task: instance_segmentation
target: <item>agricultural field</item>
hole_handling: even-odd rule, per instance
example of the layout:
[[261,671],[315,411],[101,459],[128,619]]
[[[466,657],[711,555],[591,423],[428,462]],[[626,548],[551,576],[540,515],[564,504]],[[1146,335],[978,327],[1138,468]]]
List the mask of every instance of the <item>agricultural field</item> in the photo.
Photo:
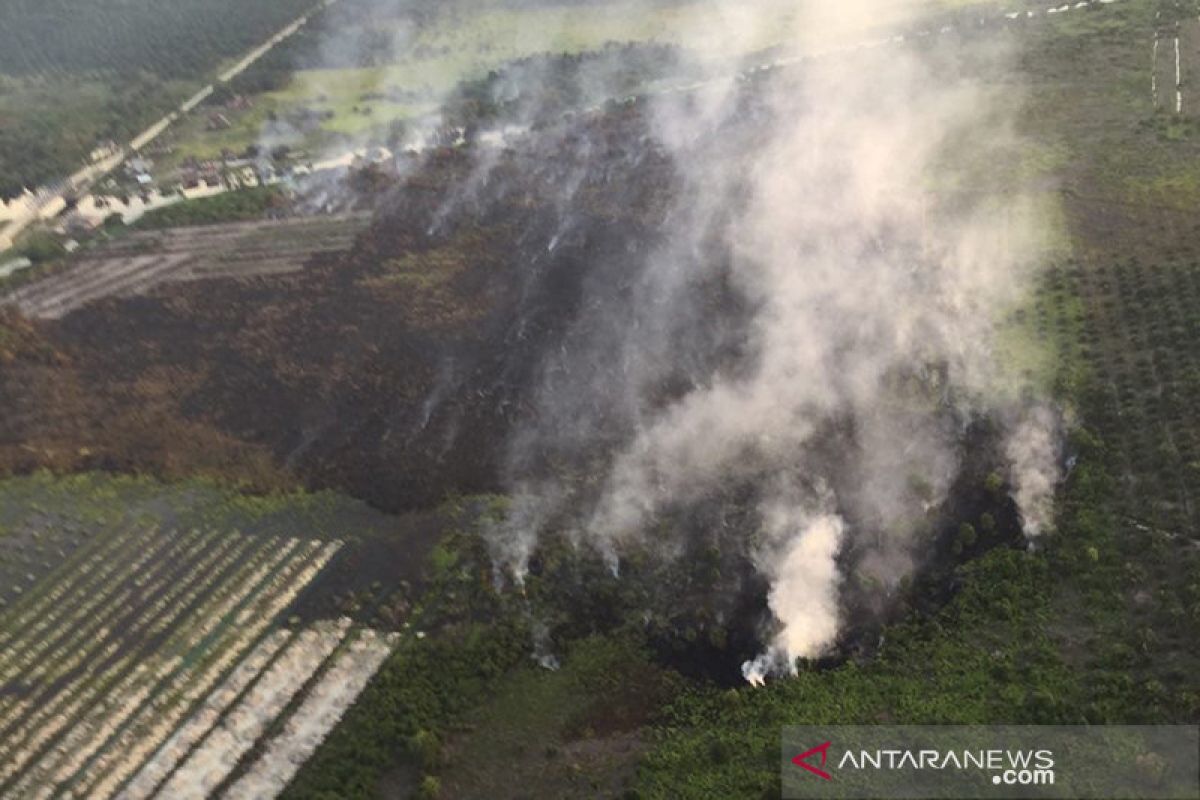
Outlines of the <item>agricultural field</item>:
[[[316,152],[359,145],[365,141],[386,141],[393,126],[436,115],[445,99],[462,83],[478,80],[514,61],[542,55],[569,56],[601,52],[610,44],[675,46],[711,62],[697,68],[730,69],[729,63],[773,51],[785,42],[794,47],[796,7],[780,0],[759,4],[755,26],[730,25],[717,4],[704,0],[667,4],[627,2],[588,4],[539,3],[519,8],[507,3],[445,3],[434,14],[414,19],[405,15],[368,15],[371,30],[362,30],[351,9],[356,4],[370,10],[371,0],[350,0],[323,15],[336,33],[321,37],[318,26],[309,39],[302,35],[272,54],[259,69],[272,78],[248,74],[240,86],[255,97],[252,109],[227,113],[232,127],[211,131],[201,115],[183,121],[171,137],[172,154],[163,163],[164,172],[184,157],[214,158],[224,150],[239,153],[253,145],[275,146],[281,143]],[[952,13],[975,7],[996,10],[992,0],[930,0],[918,9],[904,3],[893,3],[874,17],[871,25],[892,25],[930,13]],[[807,29],[801,47],[814,51],[870,38],[870,31],[858,23],[832,22]],[[262,85],[283,84],[258,92]],[[1024,0],[1016,5],[1039,5]]]
[[1064,277],[1089,306],[1082,338],[1087,365],[1095,380],[1103,429],[1113,445],[1113,457],[1120,459],[1121,490],[1129,511],[1136,519],[1171,531],[1194,530],[1200,521],[1200,428],[1195,417],[1194,399],[1200,395],[1200,363],[1193,343],[1200,334],[1200,268],[1195,261],[1165,260],[1147,264],[1134,260],[1076,269]]
[[303,269],[308,260],[320,256],[331,256],[347,251],[370,220],[370,214],[347,214],[322,217],[298,218],[136,232],[88,250],[65,269],[10,292],[1,302],[12,304],[31,317],[58,318],[104,297],[123,297],[149,292],[162,283],[230,278],[249,278],[284,274]]
[[[48,565],[27,584],[13,580],[0,621],[0,788],[0,795],[18,797],[205,797],[227,783],[230,798],[275,796],[346,711],[395,646],[396,634],[379,633],[341,616],[302,623],[287,612],[348,546],[325,526],[356,518],[365,523],[356,536],[379,530],[382,520],[334,498],[299,496],[258,500],[199,484],[171,488],[143,480],[81,476],[64,480],[42,475],[0,483],[5,552],[24,552],[29,541],[41,542]],[[297,535],[305,528],[323,531],[320,538]]]
[[[1025,57],[1026,69],[1036,75],[1059,72],[1058,80],[1038,85],[1030,100],[1030,127],[1042,141],[1059,141],[1070,156],[1058,174],[1065,176],[1061,197],[1068,250],[1049,271],[1024,321],[1037,327],[1033,339],[1051,344],[1055,378],[1077,401],[1109,448],[1123,511],[1135,520],[1173,532],[1193,530],[1199,521],[1196,508],[1198,424],[1187,403],[1199,388],[1193,354],[1200,309],[1196,296],[1198,246],[1195,216],[1200,211],[1196,159],[1200,152],[1194,115],[1200,60],[1194,14],[1177,17],[1178,9],[1152,2],[1109,5],[1103,15],[1065,16],[1037,31]],[[1177,68],[1175,39],[1181,42]]]

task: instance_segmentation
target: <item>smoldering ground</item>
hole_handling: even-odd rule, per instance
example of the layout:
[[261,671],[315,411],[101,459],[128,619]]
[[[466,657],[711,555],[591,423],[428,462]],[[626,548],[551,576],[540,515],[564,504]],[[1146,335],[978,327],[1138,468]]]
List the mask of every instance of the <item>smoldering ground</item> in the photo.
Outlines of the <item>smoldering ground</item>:
[[[682,613],[698,616],[756,680],[847,644],[902,597],[906,579],[943,564],[959,522],[986,510],[996,518],[997,534],[979,536],[984,545],[1010,542],[1019,512],[979,488],[993,471],[1008,484],[1031,536],[1049,532],[1057,470],[1057,415],[1045,400],[1017,385],[994,357],[997,326],[1038,279],[1038,207],[1002,167],[1022,145],[1013,123],[1020,92],[1010,81],[1012,52],[976,36],[918,37],[889,23],[916,15],[916,5],[864,3],[798,5],[784,34],[761,35],[781,19],[752,4],[715,4],[665,57],[647,58],[631,76],[632,51],[617,49],[593,58],[546,57],[504,70],[448,99],[442,111],[459,131],[408,164],[396,193],[380,205],[374,227],[345,262],[296,289],[314,304],[278,323],[287,341],[321,342],[338,366],[305,373],[321,391],[287,394],[297,411],[254,418],[254,434],[294,456],[294,467],[316,482],[344,484],[390,507],[434,502],[450,491],[503,490],[511,499],[507,516],[487,531],[498,583],[510,586],[551,570],[572,574],[558,597],[582,615],[612,616],[611,585],[628,584],[649,629],[670,631]],[[199,395],[209,409],[262,388],[262,372],[223,369],[220,396]],[[770,55],[748,59],[740,43],[775,39]],[[827,28],[834,56],[802,57]],[[562,549],[587,554],[586,564],[563,566]],[[653,88],[628,100],[632,78]],[[314,431],[297,442],[291,419]]]
[[[970,48],[971,75],[1007,75],[1011,52],[970,41],[911,45],[875,23],[896,3],[861,2],[805,7],[795,21],[797,41],[815,25],[867,32],[887,44],[749,77],[743,73],[651,99],[647,114],[649,145],[667,154],[678,178],[659,239],[648,253],[630,253],[638,266],[615,286],[601,269],[586,283],[580,312],[558,348],[545,356],[533,415],[510,441],[511,514],[490,533],[499,574],[519,584],[543,536],[559,536],[598,554],[616,575],[630,552],[666,559],[695,557],[698,541],[732,551],[766,580],[770,617],[763,652],[743,667],[748,680],[792,671],[797,658],[819,658],[835,644],[848,616],[848,569],[854,569],[855,605],[880,607],[924,561],[966,461],[994,459],[1007,472],[1030,537],[1048,527],[1058,462],[1057,415],[1035,397],[1019,397],[993,355],[998,322],[1036,280],[1039,256],[1032,203],[1013,185],[962,185],[970,164],[955,163],[951,152],[969,140],[973,159],[1003,159],[1020,141],[1012,126],[1013,96],[956,69]],[[1014,420],[994,448],[971,450],[968,429],[980,419]],[[745,28],[768,23],[743,6],[727,17],[733,38],[754,38]],[[864,604],[863,586],[872,586],[879,597]],[[739,509],[736,530],[728,531],[731,507]]]

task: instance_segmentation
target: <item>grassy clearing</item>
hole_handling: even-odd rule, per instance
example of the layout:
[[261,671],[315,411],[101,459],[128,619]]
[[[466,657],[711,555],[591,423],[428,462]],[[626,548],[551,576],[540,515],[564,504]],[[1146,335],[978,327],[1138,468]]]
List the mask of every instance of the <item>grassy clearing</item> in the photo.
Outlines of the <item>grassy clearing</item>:
[[130,227],[138,229],[159,229],[233,222],[262,219],[269,210],[286,204],[286,194],[277,187],[268,186],[229,192],[212,197],[187,200],[177,204],[149,212]]
[[1041,275],[1031,296],[1004,319],[999,328],[996,344],[996,355],[1002,371],[1001,384],[1017,395],[1026,392],[1039,394],[1054,393],[1069,397],[1087,374],[1081,339],[1086,310],[1083,301],[1078,295],[1070,276],[1078,264],[1068,258],[1055,262]]
[[197,478],[181,484],[165,484],[148,477],[86,473],[64,476],[43,472],[0,480],[0,528],[10,531],[58,528],[97,530],[128,524],[170,524],[183,529],[197,527],[236,530],[250,534],[277,535],[345,536],[359,530],[364,536],[385,529],[388,518],[362,504],[329,492],[315,494],[296,492],[254,495],[233,491],[216,482]]
[[[391,123],[436,113],[442,98],[461,82],[479,78],[511,61],[544,53],[578,54],[598,50],[610,43],[661,43],[731,59],[780,46],[821,47],[839,39],[856,39],[867,35],[860,20],[849,21],[837,15],[799,25],[794,3],[772,0],[756,9],[753,25],[729,7],[707,0],[662,5],[624,2],[581,5],[545,5],[527,8],[447,4],[436,19],[413,36],[405,56],[391,64],[360,68],[299,70],[283,89],[258,95],[256,109],[230,116],[232,128],[208,132],[199,121],[181,125],[175,138],[178,153],[204,158],[219,154],[223,147],[237,152],[277,131],[270,119],[283,120],[302,110],[322,119],[314,128],[290,132],[296,145],[314,149],[334,144],[341,137],[363,137],[384,132]],[[980,4],[982,0],[932,0],[916,13],[904,2],[878,13],[870,25],[907,22],[923,13]],[[402,40],[410,32],[396,27],[391,33]]]
[[[488,702],[468,716],[448,740],[439,772],[441,784],[450,797],[485,796],[516,799],[527,795],[529,785],[537,786],[539,796],[618,796],[632,787],[636,763],[646,748],[642,729],[666,700],[674,696],[684,684],[680,677],[655,665],[634,639],[591,637],[574,643],[560,668],[551,671],[532,665],[519,668],[499,682]],[[503,786],[496,786],[495,775],[509,775]]]

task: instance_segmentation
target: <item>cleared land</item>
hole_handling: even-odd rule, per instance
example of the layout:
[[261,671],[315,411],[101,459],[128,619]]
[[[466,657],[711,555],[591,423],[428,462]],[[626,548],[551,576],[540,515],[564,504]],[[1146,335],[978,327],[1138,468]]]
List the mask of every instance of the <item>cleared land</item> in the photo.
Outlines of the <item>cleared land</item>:
[[184,715],[191,704],[202,698],[336,553],[341,543],[242,537],[219,531],[148,530],[114,531],[74,557],[6,617],[3,624],[5,648],[0,674],[8,693],[0,707],[2,777],[5,792],[24,797],[51,795],[57,787],[79,786],[92,798],[96,783],[125,766],[133,748],[140,751],[152,734],[166,734],[164,722]]
[[[0,484],[0,493],[10,505],[1,516],[10,538],[45,530],[62,530],[62,538],[77,544],[0,615],[0,797],[207,797],[221,782],[244,771],[256,797],[273,797],[347,710],[395,645],[395,638],[357,627],[347,618],[281,626],[278,621],[343,548],[344,541],[280,535],[274,531],[298,511],[307,516],[313,504],[284,502],[276,512],[269,501],[239,500],[250,513],[207,503],[203,487],[171,491],[142,482],[81,478],[60,482],[39,476]],[[264,521],[271,530],[240,533],[227,527],[235,516],[255,529]],[[209,527],[187,527],[198,515],[211,519]],[[59,501],[50,510],[40,510],[46,501]]]
[[32,317],[58,318],[99,299],[144,294],[162,283],[223,278],[243,278],[282,274],[302,269],[311,257],[347,251],[371,217],[366,214],[342,215],[185,228],[135,233],[90,251],[69,269],[14,291],[2,300]]

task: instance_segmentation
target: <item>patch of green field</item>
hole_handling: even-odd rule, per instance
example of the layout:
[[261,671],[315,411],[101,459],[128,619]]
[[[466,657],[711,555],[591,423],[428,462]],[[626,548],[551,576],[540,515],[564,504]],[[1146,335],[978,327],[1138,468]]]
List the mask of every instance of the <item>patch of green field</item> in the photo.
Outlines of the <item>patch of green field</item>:
[[1064,388],[1076,385],[1081,377],[1082,362],[1079,353],[1079,341],[1084,312],[1083,304],[1065,274],[1077,266],[1072,257],[1072,240],[1059,196],[1047,191],[1012,209],[1010,224],[1028,237],[1027,257],[1035,266],[1035,273],[1026,295],[1011,308],[999,311],[994,353],[999,372],[993,387],[1015,400],[1026,393],[1065,395]]
[[161,229],[184,226],[193,226],[261,219],[269,209],[285,204],[287,200],[282,189],[274,186],[264,186],[234,191],[215,196],[185,201],[149,212],[131,226],[138,229]]
[[1200,208],[1200,162],[1192,160],[1181,160],[1159,168],[1155,174],[1132,177],[1128,182],[1128,194],[1130,203],[1151,207],[1158,206],[1176,210],[1188,211]]
[[389,518],[362,504],[331,492],[312,493],[294,492],[254,495],[233,491],[213,481],[195,479],[176,484],[165,484],[148,477],[86,473],[64,476],[43,472],[0,480],[0,529],[13,530],[31,526],[100,529],[135,523],[145,525],[159,523],[183,529],[208,528],[283,536],[311,535],[343,539],[384,529]]
[[1083,301],[1060,279],[1061,268],[1055,267],[1040,281],[1040,285],[1029,300],[1007,318],[1000,327],[996,345],[997,359],[1006,377],[1000,382],[1019,393],[1035,390],[1039,394],[1056,389],[1056,383],[1077,381],[1080,367],[1079,352],[1079,338],[1084,312]]
[[[682,678],[653,664],[634,642],[617,637],[593,637],[574,643],[561,667],[551,671],[532,665],[517,669],[499,682],[487,703],[464,720],[462,733],[449,737],[437,778],[450,796],[490,796],[499,799],[523,797],[532,785],[540,796],[618,797],[632,785],[636,764],[647,745],[639,730],[682,685]],[[494,783],[497,774],[510,775],[503,788]]]
[[524,8],[450,5],[416,35],[405,56],[396,63],[366,68],[298,70],[285,88],[257,96],[255,109],[230,118],[234,127],[223,131],[205,131],[203,124],[181,125],[176,137],[178,153],[205,158],[218,155],[223,147],[238,152],[262,138],[271,114],[286,120],[288,114],[302,110],[325,116],[317,131],[305,132],[295,144],[310,148],[326,145],[338,136],[359,137],[386,129],[393,122],[435,113],[442,98],[462,81],[475,79],[514,60],[541,54],[576,54],[596,51],[611,43],[653,43],[677,45],[693,52],[734,58],[780,46],[821,47],[835,40],[862,38],[873,26],[910,21],[917,14],[980,3],[984,0],[931,0],[915,13],[910,4],[898,2],[874,15],[866,28],[861,17],[852,19],[836,14],[800,24],[794,3],[778,0],[758,4],[753,14],[742,14],[730,5],[706,0],[661,5],[625,2],[578,5],[549,5]]

